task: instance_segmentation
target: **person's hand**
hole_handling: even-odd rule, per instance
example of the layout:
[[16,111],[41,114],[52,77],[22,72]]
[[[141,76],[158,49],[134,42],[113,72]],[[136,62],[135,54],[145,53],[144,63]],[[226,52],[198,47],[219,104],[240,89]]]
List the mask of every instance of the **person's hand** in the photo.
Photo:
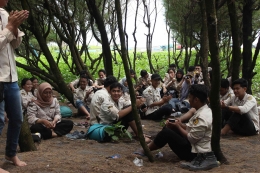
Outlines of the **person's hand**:
[[177,119],[175,119],[175,122],[169,122],[169,120],[165,120],[167,121],[165,123],[167,128],[172,129],[176,128],[177,129],[181,127],[181,122]]
[[162,99],[163,99],[164,103],[168,102],[172,97],[171,95],[164,95]]
[[46,128],[53,129],[54,128],[53,124],[54,123],[49,121],[45,119],[43,121],[42,119],[42,124],[44,124]]
[[145,102],[141,97],[140,99],[136,99],[136,104],[137,108],[140,108]]
[[143,109],[141,109],[142,112],[146,112],[147,111],[147,107]]
[[224,102],[225,101],[220,101],[221,107],[222,108],[226,108],[227,107]]
[[27,19],[29,15],[29,11],[25,10],[17,11],[17,10],[15,11],[11,11],[8,18],[8,23],[6,27],[9,29],[8,27],[13,28],[11,29],[16,29]]

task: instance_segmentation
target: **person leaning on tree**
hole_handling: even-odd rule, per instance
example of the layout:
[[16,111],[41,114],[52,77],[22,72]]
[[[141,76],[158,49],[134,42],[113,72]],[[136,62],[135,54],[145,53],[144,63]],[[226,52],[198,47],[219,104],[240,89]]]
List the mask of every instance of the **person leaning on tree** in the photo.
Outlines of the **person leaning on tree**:
[[[5,158],[10,161],[17,166],[23,166],[28,165],[19,159],[16,154],[20,130],[23,119],[22,111],[21,102],[20,90],[17,82],[18,80],[15,58],[14,53],[14,49],[18,48],[21,43],[22,37],[25,34],[17,28],[28,18],[29,14],[28,10],[14,11],[10,12],[10,16],[7,11],[3,9],[7,4],[8,0],[0,0],[0,35],[0,80],[3,90],[0,91],[3,102],[1,99],[0,108],[0,133],[1,133],[5,123],[4,120],[4,116],[5,110],[9,119],[7,133],[7,137],[5,153]],[[0,168],[0,172],[8,172],[4,170]]]
[[[181,163],[181,167],[186,169],[195,170],[206,170],[218,166],[218,163],[214,154],[211,148],[212,122],[213,119],[211,110],[206,103],[208,95],[208,89],[205,85],[199,84],[195,84],[190,87],[189,92],[189,101],[192,108],[182,117],[178,119],[175,119],[175,122],[172,122],[168,119],[164,128],[157,134],[155,138],[152,142],[148,144],[148,148],[152,151],[152,150],[156,150],[161,148],[168,144],[171,149],[180,159],[188,161],[193,160],[190,162],[185,162]],[[135,152],[135,154],[143,155],[144,151]],[[187,124],[183,124],[184,118],[185,120],[189,119]]]
[[234,92],[234,96],[231,97],[224,101],[221,101],[221,105],[222,109],[226,109],[227,110],[230,117],[221,131],[221,135],[225,135],[231,130],[235,133],[240,134],[238,135],[249,136],[259,134],[259,118],[256,99],[251,95],[246,93],[248,85],[248,81],[242,78],[236,80],[232,83],[232,87]]

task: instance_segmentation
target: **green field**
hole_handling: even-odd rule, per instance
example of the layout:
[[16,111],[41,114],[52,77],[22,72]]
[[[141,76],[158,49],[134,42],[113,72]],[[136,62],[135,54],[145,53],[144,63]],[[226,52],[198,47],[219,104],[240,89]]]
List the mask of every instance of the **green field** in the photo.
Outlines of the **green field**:
[[[162,51],[160,52],[153,52],[152,55],[152,61],[154,66],[163,77],[168,68],[168,57],[167,51]],[[149,65],[147,59],[146,53],[144,52],[138,52],[137,54],[136,69],[135,69],[139,77],[139,72],[143,69],[149,71]],[[64,79],[66,83],[68,83],[78,77],[74,75],[68,70],[67,66],[63,60],[60,60],[59,64],[58,64],[61,71]],[[121,78],[125,76],[125,75],[121,58],[117,54],[117,63],[113,63],[114,76]],[[260,74],[258,73],[257,73],[253,79],[253,82],[252,89],[255,95],[260,92],[260,87],[259,89],[260,81]],[[19,80],[20,80],[26,77],[31,77],[30,73],[20,68],[18,68],[18,74]],[[254,70],[256,72],[260,72],[260,59],[257,60],[256,66]],[[184,54],[180,59],[179,63],[179,67],[183,67],[184,56]],[[99,56],[99,52],[92,52],[91,54],[92,58],[98,57]],[[17,57],[16,60],[20,62],[21,63],[26,64],[26,61],[22,58]],[[190,66],[194,64],[195,51],[194,52],[190,62]],[[133,52],[129,52],[130,59],[133,59]],[[58,54],[56,50],[51,51],[53,52],[54,57]],[[43,62],[47,62],[44,56],[42,56],[41,59]],[[103,64],[101,63],[100,67],[97,69],[101,69],[103,68]],[[222,68],[225,68],[225,63],[221,64]],[[93,76],[97,79],[97,74]],[[89,63],[87,60],[87,65],[88,67]],[[172,58],[171,63],[173,63],[173,59]],[[260,99],[259,97],[258,100]]]

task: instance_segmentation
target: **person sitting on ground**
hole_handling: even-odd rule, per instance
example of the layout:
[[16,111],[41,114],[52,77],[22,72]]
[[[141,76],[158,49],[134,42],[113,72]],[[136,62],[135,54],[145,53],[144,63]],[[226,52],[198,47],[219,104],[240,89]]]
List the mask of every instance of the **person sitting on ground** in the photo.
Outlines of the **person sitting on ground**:
[[[125,125],[124,126],[126,130],[130,126],[136,136],[133,138],[138,138],[138,133],[135,121],[132,113],[132,109],[131,102],[129,101],[125,101],[122,97],[123,92],[122,89],[123,89],[121,84],[119,83],[114,83],[110,85],[110,92],[109,102],[103,102],[100,107],[100,117],[99,115],[100,120],[99,123],[107,125],[108,124],[115,124],[121,121],[121,125]],[[138,109],[144,103],[144,99],[136,99],[136,104]],[[150,139],[145,137],[146,142],[151,140]]]
[[139,87],[140,85],[139,93],[142,94],[145,89],[149,86],[151,85],[151,75],[153,75],[149,73],[145,70],[141,70],[140,75],[141,77],[139,79],[137,84],[138,84]]
[[22,78],[21,85],[22,89],[20,91],[21,95],[22,109],[23,113],[26,109],[27,111],[28,104],[33,101],[36,100],[36,96],[35,98],[34,96],[31,91],[32,91],[32,83],[30,79],[28,78],[24,78],[23,80]]
[[245,136],[249,136],[258,134],[259,126],[259,118],[256,99],[251,95],[246,93],[248,84],[247,80],[246,80],[242,78],[236,80],[232,83],[232,87],[234,92],[234,96],[230,97],[229,96],[227,100],[221,101],[221,105],[222,109],[224,109],[228,110],[227,112],[230,116],[224,127],[221,131],[221,135],[226,135],[231,129],[234,133]]
[[[206,170],[218,166],[218,163],[212,150],[211,146],[212,124],[213,119],[211,110],[206,103],[208,95],[208,89],[205,85],[198,84],[192,85],[189,91],[189,101],[191,105],[192,109],[188,112],[187,112],[189,120],[187,124],[182,123],[181,119],[167,120],[164,128],[160,131],[152,142],[147,145],[150,151],[156,150],[161,148],[168,144],[171,149],[181,160],[192,161],[187,163],[181,163],[181,167],[192,170]],[[144,155],[144,151],[142,150],[135,152],[135,154]],[[184,117],[187,115],[185,113]]]
[[92,98],[90,106],[90,125],[96,124],[100,122],[100,108],[103,102],[111,102],[109,101],[110,93],[109,95],[110,89],[110,85],[111,85],[118,82],[116,78],[115,77],[110,75],[111,76],[106,77],[106,79],[104,81],[104,88],[101,89],[95,92],[94,96]]
[[96,82],[92,85],[98,90],[104,88],[104,81],[106,78],[106,71],[104,69],[100,69],[98,72],[98,74],[99,78],[94,81]]
[[146,100],[146,106],[148,107],[144,107],[141,111],[145,113],[140,117],[143,119],[160,120],[164,117],[162,116],[170,116],[170,115],[172,112],[172,106],[169,104],[165,104],[173,97],[170,95],[164,95],[161,99],[160,93],[161,92],[157,89],[160,84],[160,83],[162,80],[161,76],[158,74],[153,74],[151,77],[151,86],[150,86],[143,91],[143,96]]
[[163,84],[167,91],[168,92],[172,92],[173,95],[174,93],[174,97],[172,98],[176,98],[178,96],[177,89],[177,82],[175,74],[175,71],[174,70],[170,68],[170,70],[169,68],[167,72],[169,75],[167,76],[169,76],[164,82],[164,84]]
[[34,77],[30,78],[30,79],[32,83],[32,91],[31,91],[34,96],[36,97],[36,96],[38,89],[38,84],[39,86],[38,79],[35,77]]
[[[74,80],[75,81],[70,82],[69,87],[70,88],[73,93],[75,89],[79,87],[80,83],[79,85],[79,79],[81,78],[78,78]],[[80,72],[80,76],[84,75],[87,76],[88,80],[88,85],[91,86],[93,85],[93,81],[89,78],[86,71],[84,70]]]
[[198,63],[195,67],[194,76],[194,84],[204,84],[202,70],[200,65]]
[[[178,87],[176,88],[180,88],[179,98],[172,98],[169,102],[169,104],[171,104],[173,109],[177,112],[179,112],[183,113],[187,112],[190,107],[190,105],[188,99],[188,95],[190,87],[193,85],[193,77],[194,73],[193,72],[189,72],[184,76],[184,80],[176,86]],[[180,108],[180,106],[177,105],[182,105],[182,108]]]
[[168,74],[169,69],[172,69],[175,73],[176,69],[176,65],[174,64],[170,64],[168,70],[166,74],[165,72],[165,76],[163,80],[164,81],[168,81],[169,79],[169,72]]
[[[127,80],[125,76],[124,78],[123,78],[118,82],[122,85],[123,89],[123,96],[125,99],[126,100],[130,100],[129,90]],[[136,74],[134,70],[132,69],[129,70],[131,79],[134,79]]]
[[49,83],[43,82],[45,83],[40,84],[38,89],[37,96],[37,100],[35,100],[28,105],[27,110],[28,122],[30,125],[30,129],[32,133],[40,133],[43,139],[48,139],[50,138],[64,135],[68,133],[72,130],[73,126],[73,122],[69,120],[61,120],[60,108],[58,100],[55,98],[53,98],[51,85]]
[[[221,79],[220,95],[220,101],[224,101],[234,96],[234,93],[229,84],[229,81],[226,79]],[[228,112],[228,110],[224,109],[222,109],[222,127],[224,127],[225,123],[230,118],[230,114],[226,112]]]
[[94,94],[93,89],[93,87],[88,85],[88,79],[86,75],[81,75],[79,82],[80,86],[76,89],[74,91],[74,103],[78,109],[78,114],[83,114],[88,120],[90,117],[90,113],[89,115],[90,110],[89,105],[90,107],[91,100]]

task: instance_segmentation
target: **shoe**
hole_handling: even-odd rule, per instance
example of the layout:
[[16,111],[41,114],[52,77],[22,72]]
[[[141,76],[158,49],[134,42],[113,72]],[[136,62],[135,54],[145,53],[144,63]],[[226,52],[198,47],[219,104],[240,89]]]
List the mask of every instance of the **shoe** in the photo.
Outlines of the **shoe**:
[[199,157],[203,158],[202,159],[198,158],[193,162],[194,163],[187,166],[189,166],[189,170],[195,171],[198,170],[208,170],[219,166],[219,163],[216,158],[214,154],[214,152],[208,152],[206,153],[202,153]]
[[198,153],[196,157],[190,162],[182,162],[180,166],[181,166],[181,168],[187,169],[191,169],[189,168],[193,165],[198,165],[204,160],[203,155],[202,153]]

